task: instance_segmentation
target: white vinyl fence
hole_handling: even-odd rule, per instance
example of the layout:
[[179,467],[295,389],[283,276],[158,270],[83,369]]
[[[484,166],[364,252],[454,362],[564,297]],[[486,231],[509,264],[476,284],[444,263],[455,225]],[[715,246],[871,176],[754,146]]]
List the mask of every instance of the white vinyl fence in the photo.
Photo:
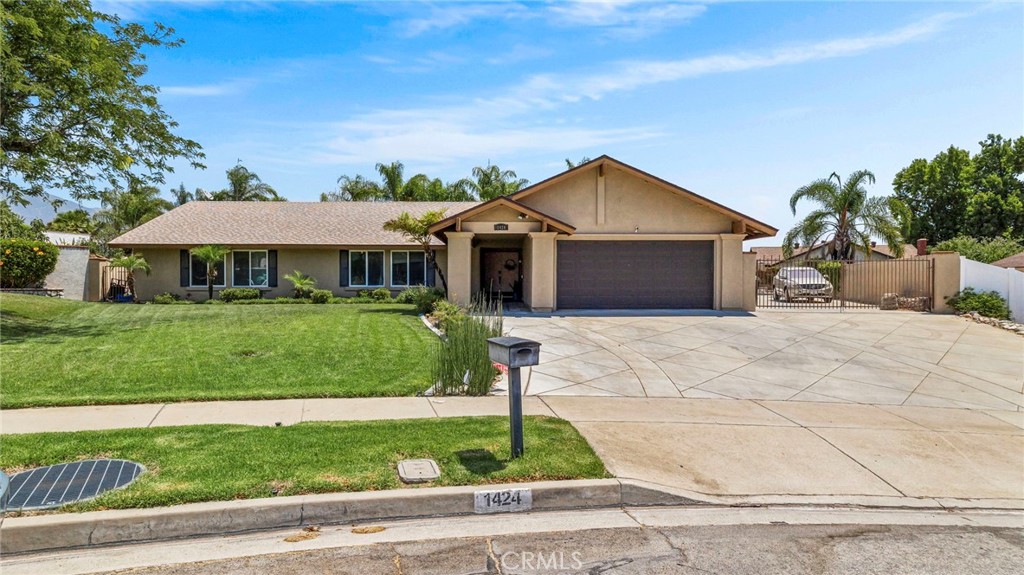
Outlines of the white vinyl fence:
[[1000,267],[971,260],[961,256],[960,285],[961,290],[967,287],[973,287],[977,292],[996,291],[1007,300],[1014,320],[1019,322],[1024,321],[1024,272]]

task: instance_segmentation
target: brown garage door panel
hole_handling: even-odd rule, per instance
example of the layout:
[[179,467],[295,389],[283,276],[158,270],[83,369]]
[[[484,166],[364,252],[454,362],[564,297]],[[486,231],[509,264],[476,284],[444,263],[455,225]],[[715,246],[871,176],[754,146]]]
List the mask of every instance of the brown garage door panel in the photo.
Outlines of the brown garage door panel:
[[713,307],[714,246],[712,241],[559,241],[558,246],[557,285],[558,308],[567,309],[622,309],[626,308],[697,309],[709,309]]

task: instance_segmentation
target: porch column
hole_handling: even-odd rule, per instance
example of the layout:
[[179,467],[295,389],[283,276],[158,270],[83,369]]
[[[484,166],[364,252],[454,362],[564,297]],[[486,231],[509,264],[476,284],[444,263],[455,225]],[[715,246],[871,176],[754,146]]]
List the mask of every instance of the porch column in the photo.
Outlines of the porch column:
[[742,244],[745,234],[721,234],[721,260],[720,281],[719,285],[721,290],[720,309],[727,310],[739,310],[744,309],[744,292],[749,283],[744,276],[744,262],[742,250]]
[[557,232],[530,232],[526,241],[530,243],[529,250],[530,256],[529,267],[526,271],[530,274],[530,297],[529,301],[531,309],[537,311],[553,311],[555,306],[555,278],[556,274],[555,261]]
[[447,240],[447,263],[448,297],[449,301],[463,305],[468,305],[472,298],[471,285],[472,271],[472,244],[473,232],[451,232],[444,232]]

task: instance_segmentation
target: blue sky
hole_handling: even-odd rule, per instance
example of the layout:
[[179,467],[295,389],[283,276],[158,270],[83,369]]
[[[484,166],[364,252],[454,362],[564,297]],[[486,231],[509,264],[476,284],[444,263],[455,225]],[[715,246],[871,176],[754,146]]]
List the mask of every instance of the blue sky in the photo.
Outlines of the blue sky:
[[182,48],[150,52],[148,81],[162,88],[161,104],[180,124],[179,133],[202,143],[207,156],[205,172],[182,167],[168,177],[168,187],[224,188],[224,172],[240,160],[291,201],[314,201],[343,175],[374,177],[374,164],[402,160],[408,171],[454,181],[489,161],[535,182],[564,170],[564,160],[607,154],[780,228],[780,237],[795,221],[786,204],[795,188],[835,171],[844,176],[857,169],[871,169],[879,178],[871,193],[888,195],[894,174],[917,157],[930,158],[952,144],[973,151],[988,132],[1016,138],[1024,133],[1024,3],[1000,3],[490,2],[187,2],[94,1],[95,8],[139,22],[161,21],[187,41]]

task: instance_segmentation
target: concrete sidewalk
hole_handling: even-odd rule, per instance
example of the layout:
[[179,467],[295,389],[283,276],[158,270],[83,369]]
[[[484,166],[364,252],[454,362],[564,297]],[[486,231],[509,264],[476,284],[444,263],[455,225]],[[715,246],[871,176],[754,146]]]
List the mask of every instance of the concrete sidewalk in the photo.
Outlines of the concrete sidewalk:
[[[671,492],[738,498],[744,502],[850,501],[893,502],[905,499],[927,499],[938,505],[1007,507],[1024,509],[1024,413],[924,407],[677,398],[527,397],[524,402],[525,413],[561,417],[575,424],[615,476],[644,482]],[[262,425],[289,425],[305,421],[425,418],[507,414],[507,397],[445,398],[314,399],[29,409],[0,411],[0,428],[4,434],[223,423]]]

